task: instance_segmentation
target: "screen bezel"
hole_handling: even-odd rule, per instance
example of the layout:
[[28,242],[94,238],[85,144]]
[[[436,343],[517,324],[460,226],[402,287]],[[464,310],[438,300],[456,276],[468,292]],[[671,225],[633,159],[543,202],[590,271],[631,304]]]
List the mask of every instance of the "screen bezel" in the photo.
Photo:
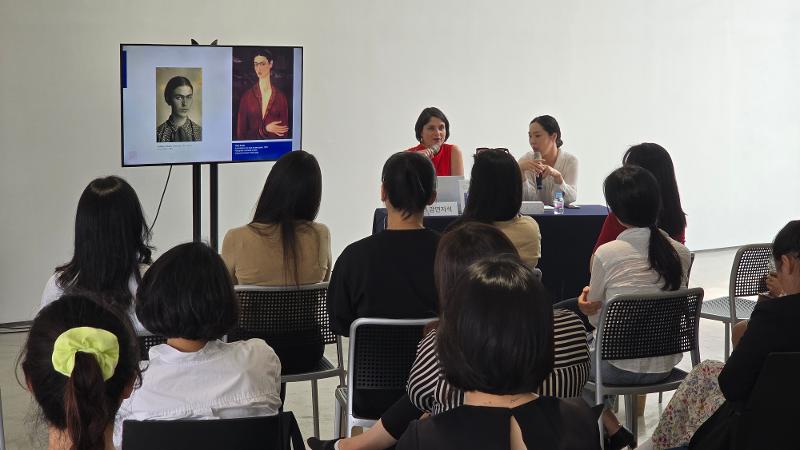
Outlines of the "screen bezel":
[[[122,62],[123,46],[158,47],[241,47],[260,48],[264,47],[273,48],[283,48],[300,49],[301,55],[300,61],[302,74],[304,67],[304,47],[299,45],[205,45],[183,44],[152,44],[130,43],[120,43],[119,54],[119,84],[120,106],[120,130],[121,136],[120,157],[121,167],[177,166],[187,165],[191,166],[201,164],[232,164],[247,163],[274,162],[278,159],[248,160],[242,160],[236,161],[232,160],[212,161],[178,162],[170,162],[146,164],[126,164],[124,156],[124,128],[123,105],[123,81]],[[300,82],[300,93],[301,97],[300,110],[300,134],[299,139],[300,149],[302,149],[304,96],[303,86],[305,80],[303,75]]]

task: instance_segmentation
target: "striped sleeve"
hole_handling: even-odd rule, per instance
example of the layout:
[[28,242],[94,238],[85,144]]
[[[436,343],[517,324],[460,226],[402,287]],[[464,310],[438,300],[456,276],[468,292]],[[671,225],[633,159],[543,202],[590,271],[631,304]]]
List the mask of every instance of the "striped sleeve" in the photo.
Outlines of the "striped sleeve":
[[539,394],[544,396],[567,397],[579,397],[589,375],[589,352],[586,331],[582,321],[571,311],[556,309],[554,313],[554,367],[552,372],[543,382],[539,390]]

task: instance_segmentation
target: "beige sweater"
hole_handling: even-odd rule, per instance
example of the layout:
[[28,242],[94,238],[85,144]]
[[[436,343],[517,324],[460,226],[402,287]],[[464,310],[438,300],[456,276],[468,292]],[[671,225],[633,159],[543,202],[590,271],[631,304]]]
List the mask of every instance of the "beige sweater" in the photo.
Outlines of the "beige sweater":
[[538,223],[532,218],[528,216],[518,216],[508,221],[502,221],[494,222],[494,225],[502,231],[506,235],[516,248],[522,260],[532,268],[536,267],[541,256],[541,237]]
[[328,280],[330,276],[331,264],[330,233],[324,224],[303,222],[296,226],[298,281],[295,281],[291,268],[284,268],[283,249],[279,226],[255,223],[229,230],[224,237],[221,255],[235,284],[274,286],[315,283]]

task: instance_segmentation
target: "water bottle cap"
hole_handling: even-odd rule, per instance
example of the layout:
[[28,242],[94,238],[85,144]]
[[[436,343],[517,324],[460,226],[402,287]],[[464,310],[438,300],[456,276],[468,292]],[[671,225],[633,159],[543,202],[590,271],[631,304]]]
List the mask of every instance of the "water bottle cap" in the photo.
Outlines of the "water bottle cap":
[[559,191],[558,190],[555,194],[556,198],[562,198],[563,196],[563,192]]

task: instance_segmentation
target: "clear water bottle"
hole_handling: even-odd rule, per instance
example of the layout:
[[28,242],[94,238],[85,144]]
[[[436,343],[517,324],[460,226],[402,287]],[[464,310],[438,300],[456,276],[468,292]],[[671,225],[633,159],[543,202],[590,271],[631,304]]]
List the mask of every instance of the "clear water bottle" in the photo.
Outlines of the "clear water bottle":
[[564,213],[564,203],[563,192],[557,191],[555,194],[553,205],[554,207],[554,214],[560,215]]

